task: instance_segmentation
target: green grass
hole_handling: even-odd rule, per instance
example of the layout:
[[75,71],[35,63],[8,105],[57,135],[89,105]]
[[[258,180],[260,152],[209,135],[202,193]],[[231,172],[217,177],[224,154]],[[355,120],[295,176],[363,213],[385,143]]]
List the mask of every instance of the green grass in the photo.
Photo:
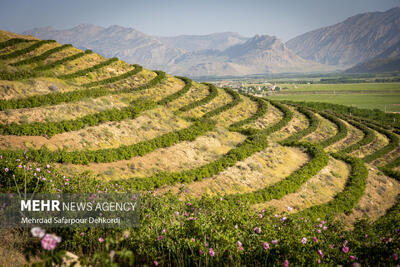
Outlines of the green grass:
[[392,112],[400,112],[400,91],[399,93],[387,94],[307,94],[289,95],[269,96],[268,98],[275,100],[284,100],[301,101],[320,102],[324,102],[336,104],[340,104],[350,106],[354,106],[360,108],[375,109],[375,108],[379,109],[383,111]]
[[288,87],[283,91],[290,92],[295,92],[318,91],[371,91],[380,90],[384,91],[391,90],[400,91],[400,83],[352,83],[348,84],[292,84],[277,84],[282,88]]

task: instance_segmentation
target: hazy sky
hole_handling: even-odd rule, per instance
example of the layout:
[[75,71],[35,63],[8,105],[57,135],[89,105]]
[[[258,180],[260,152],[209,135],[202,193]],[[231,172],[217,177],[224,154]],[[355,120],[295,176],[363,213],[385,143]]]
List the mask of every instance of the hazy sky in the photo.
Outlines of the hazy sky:
[[323,26],[327,26],[341,21],[350,16],[360,13],[371,11],[384,11],[393,7],[400,6],[400,0],[277,0],[273,1],[263,0],[125,0],[0,0],[0,29],[19,32],[36,27],[51,26],[58,29],[70,28],[83,23],[89,23],[103,26],[118,25],[134,28],[145,33],[153,35],[170,36],[185,34],[206,34],[216,32],[230,31],[237,32],[245,36],[252,36],[256,34],[262,34],[275,35],[285,41],[297,35]]

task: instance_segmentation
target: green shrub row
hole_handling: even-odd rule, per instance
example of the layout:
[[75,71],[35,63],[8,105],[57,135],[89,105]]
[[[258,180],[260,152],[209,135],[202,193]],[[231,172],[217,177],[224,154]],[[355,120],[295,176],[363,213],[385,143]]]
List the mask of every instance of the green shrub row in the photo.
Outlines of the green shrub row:
[[317,144],[293,142],[285,144],[291,146],[300,146],[305,148],[307,152],[312,158],[311,160],[298,170],[294,172],[284,179],[272,185],[259,190],[242,194],[234,194],[225,196],[226,200],[234,202],[243,201],[248,202],[252,204],[266,202],[275,199],[279,199],[288,194],[296,192],[305,182],[315,175],[327,165],[329,161],[329,155],[323,151],[323,148]]
[[393,133],[378,127],[372,124],[367,124],[369,127],[383,134],[389,139],[389,143],[387,145],[371,154],[364,157],[363,160],[368,163],[372,162],[376,159],[381,157],[388,153],[397,147],[398,147],[399,143],[399,139],[396,134]]
[[192,85],[192,80],[188,79],[190,78],[182,77],[177,77],[175,78],[181,79],[184,83],[185,84],[183,88],[180,90],[172,94],[165,97],[159,101],[158,102],[157,104],[160,105],[166,105],[175,100],[179,98],[185,94],[189,91]]
[[44,40],[36,42],[34,44],[30,46],[23,49],[18,50],[7,54],[0,55],[0,59],[3,60],[15,58],[19,56],[23,55],[32,51],[38,48],[43,45],[48,43],[52,43],[57,42],[54,40]]
[[[50,151],[45,147],[37,150],[31,149],[25,151],[25,154],[30,160],[43,163],[54,162],[80,164],[87,164],[93,162],[100,163],[111,162],[130,159],[135,156],[142,156],[159,148],[168,147],[180,142],[187,141],[193,141],[194,139],[215,128],[215,121],[204,119],[195,122],[187,128],[162,135],[153,139],[130,145],[123,145],[117,148],[113,148],[96,150],[88,150],[70,151],[62,150]],[[8,151],[0,151],[1,154],[16,158],[24,156],[24,151],[18,150],[10,150]]]
[[337,134],[320,142],[319,144],[323,147],[327,147],[347,137],[348,131],[346,124],[341,120],[337,118],[337,117],[324,112],[320,112],[319,114],[323,117],[332,122],[335,124],[338,130]]
[[113,94],[130,93],[130,92],[144,90],[153,87],[163,80],[166,76],[164,72],[156,71],[157,76],[147,83],[133,88],[124,88],[116,90],[111,90],[103,88],[98,88],[82,90],[76,90],[68,92],[63,92],[51,93],[43,95],[35,95],[27,98],[4,100],[0,100],[0,110],[14,109],[29,108],[38,107],[48,105],[53,105],[63,103],[75,102],[80,100],[84,98],[96,98]]
[[37,40],[33,40],[18,38],[14,38],[10,39],[6,41],[0,43],[0,49],[1,49],[17,44],[27,42],[37,42]]
[[[19,70],[11,72],[7,71],[0,71],[0,80],[7,80],[11,81],[18,80],[26,79],[38,76],[36,73],[32,73],[31,71],[27,70]],[[5,100],[0,100],[0,101],[4,101]]]
[[349,156],[342,153],[335,153],[331,155],[339,160],[345,161],[347,163],[351,165],[351,171],[346,183],[344,190],[340,192],[330,201],[326,203],[318,205],[313,206],[302,211],[295,215],[298,217],[323,218],[327,216],[332,216],[341,213],[351,213],[353,209],[359,201],[363,195],[365,191],[368,174],[368,170],[364,163],[361,159]]
[[58,78],[63,79],[69,79],[78,77],[83,76],[98,69],[102,68],[111,64],[114,62],[118,61],[119,59],[115,57],[114,57],[88,68],[74,72],[74,73],[67,74],[59,76],[58,77]]
[[[248,97],[253,101],[257,102],[257,109],[256,113],[249,117],[245,119],[232,124],[229,126],[229,130],[232,131],[237,131],[244,125],[254,122],[258,119],[266,114],[268,110],[268,103],[264,100],[260,98],[249,95],[245,95]],[[281,106],[284,110],[286,107],[281,105]],[[276,103],[276,105],[278,105],[279,106],[280,105]]]
[[32,136],[46,135],[48,138],[58,134],[66,132],[79,130],[85,127],[98,125],[110,121],[119,121],[136,117],[143,111],[154,108],[156,104],[154,102],[147,100],[139,100],[133,102],[128,106],[120,109],[118,108],[113,108],[93,114],[89,114],[76,119],[58,121],[56,122],[37,122],[17,124],[16,123],[6,124],[0,124],[0,134],[3,135]]
[[120,75],[105,79],[88,83],[81,85],[84,87],[88,88],[101,85],[112,83],[125,79],[131,76],[135,75],[141,71],[142,71],[143,68],[141,66],[133,64],[134,68],[134,69]]
[[34,68],[34,71],[38,72],[39,71],[43,71],[52,69],[59,65],[61,65],[69,61],[71,61],[82,57],[85,55],[93,53],[93,51],[91,50],[86,50],[83,52],[77,53],[68,57],[63,58],[59,60],[49,63],[45,65],[37,66],[39,67]]
[[179,110],[183,112],[190,110],[194,108],[208,103],[212,100],[218,95],[218,91],[216,87],[215,86],[211,84],[205,83],[208,87],[209,93],[206,97],[197,101],[192,102],[185,106],[180,108]]
[[305,129],[295,133],[279,143],[283,144],[298,141],[302,138],[310,134],[316,130],[318,128],[320,121],[316,115],[312,112],[306,108],[300,106],[299,108],[298,106],[298,111],[304,114],[309,122],[309,126]]
[[363,132],[364,135],[362,139],[356,143],[346,147],[347,148],[342,149],[341,151],[345,153],[349,153],[358,149],[363,146],[368,144],[374,141],[376,137],[373,131],[371,130],[367,127],[361,124],[351,120],[347,119],[344,117],[342,118],[345,120],[350,124]]
[[13,66],[18,66],[28,64],[30,64],[45,60],[46,59],[53,54],[54,54],[67,48],[72,47],[72,45],[70,44],[66,44],[61,46],[48,50],[40,55],[22,60],[14,63],[9,64]]
[[288,103],[299,104],[321,111],[330,112],[337,114],[344,115],[349,115],[359,117],[359,118],[368,120],[369,122],[373,122],[380,125],[384,125],[385,127],[390,126],[397,128],[400,128],[400,114],[392,113],[386,113],[380,110],[376,109],[370,110],[372,109],[363,109],[337,104],[317,102],[305,102],[283,101]]
[[227,88],[222,88],[232,97],[232,101],[228,103],[227,104],[217,108],[203,115],[203,118],[209,118],[217,115],[225,111],[230,109],[239,104],[242,100],[239,94],[231,89]]
[[236,147],[232,149],[226,154],[220,158],[212,162],[202,166],[192,169],[179,172],[161,172],[146,178],[138,178],[134,177],[126,180],[111,182],[119,184],[128,190],[147,190],[160,187],[166,185],[173,185],[177,183],[188,183],[201,180],[218,174],[227,168],[235,165],[239,161],[243,160],[257,152],[261,151],[268,146],[267,136],[273,132],[278,130],[285,126],[290,121],[292,114],[290,110],[283,105],[275,103],[275,105],[285,114],[281,121],[270,127],[262,130],[251,129],[248,133],[246,140]]

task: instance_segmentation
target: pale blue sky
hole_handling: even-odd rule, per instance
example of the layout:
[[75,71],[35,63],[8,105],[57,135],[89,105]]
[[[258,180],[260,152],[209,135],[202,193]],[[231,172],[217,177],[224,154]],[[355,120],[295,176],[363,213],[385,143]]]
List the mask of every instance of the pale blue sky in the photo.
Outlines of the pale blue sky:
[[350,16],[360,13],[374,11],[384,11],[393,7],[400,6],[400,0],[287,0],[283,1],[253,0],[114,0],[0,0],[0,29],[16,32],[21,32],[35,27],[52,26],[58,29],[70,28],[83,23],[89,23],[103,26],[118,25],[134,28],[145,33],[153,35],[171,36],[185,34],[204,34],[227,31],[237,32],[245,36],[252,36],[256,34],[262,34],[275,35],[285,41],[295,36],[314,29],[340,22]]

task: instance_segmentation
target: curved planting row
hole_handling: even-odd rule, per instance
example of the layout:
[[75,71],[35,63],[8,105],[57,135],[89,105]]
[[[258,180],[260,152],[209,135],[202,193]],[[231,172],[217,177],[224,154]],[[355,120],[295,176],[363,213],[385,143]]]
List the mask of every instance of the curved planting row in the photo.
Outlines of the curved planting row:
[[197,101],[192,102],[187,105],[180,108],[179,110],[183,112],[190,110],[194,108],[208,103],[212,100],[218,95],[218,91],[216,87],[214,85],[205,83],[208,87],[209,93],[206,97]]
[[389,139],[389,143],[387,145],[371,154],[364,157],[363,160],[368,163],[369,163],[380,157],[381,157],[390,152],[394,149],[399,145],[399,139],[396,134],[380,128],[374,125],[370,124],[368,124],[369,127],[383,134]]
[[386,175],[396,179],[399,181],[400,181],[400,171],[394,170],[392,169],[399,166],[400,166],[400,157],[398,157],[391,162],[381,167],[379,167],[379,171],[380,170]]
[[18,38],[14,38],[10,39],[6,41],[0,43],[0,49],[2,49],[16,44],[28,42],[38,42],[38,40],[34,40]]
[[[136,91],[144,90],[148,88],[152,87],[156,85],[166,78],[166,74],[160,71],[156,71],[157,75],[156,77],[146,84],[137,87],[131,88],[124,88],[115,90],[111,90],[103,88],[98,88],[82,90],[78,90],[67,92],[63,92],[51,93],[43,95],[35,95],[27,98],[4,100],[0,100],[0,112],[8,109],[13,109],[30,108],[43,106],[48,105],[53,105],[62,103],[66,103],[75,102],[80,100],[84,98],[96,98],[104,96],[111,95],[126,93],[130,93]],[[142,69],[140,66],[137,69],[137,73]]]
[[19,157],[27,156],[30,160],[43,163],[52,162],[82,164],[86,164],[94,162],[99,163],[113,162],[117,161],[130,159],[135,156],[142,156],[159,148],[167,147],[183,141],[191,141],[207,132],[215,128],[215,122],[210,120],[202,120],[193,123],[192,125],[187,128],[178,131],[167,133],[153,139],[130,145],[124,145],[117,148],[94,150],[67,151],[63,150],[50,151],[46,147],[37,150],[29,149],[25,151],[21,150],[17,150],[9,151],[5,150],[0,152],[1,153],[10,157],[21,158]]
[[316,115],[315,117],[315,114],[309,110],[303,107],[298,107],[298,111],[304,114],[305,115],[309,122],[309,126],[307,128],[292,135],[280,142],[282,144],[290,143],[293,142],[297,141],[313,132],[318,128],[320,121]]
[[363,195],[365,191],[366,186],[366,182],[368,175],[368,170],[364,163],[361,159],[349,156],[342,153],[335,153],[331,154],[334,158],[347,162],[351,167],[351,172],[349,176],[344,189],[335,196],[333,200],[323,204],[310,207],[296,214],[296,216],[301,217],[307,216],[314,218],[323,218],[345,212],[346,213],[350,213]]
[[243,160],[257,152],[260,152],[268,146],[267,136],[273,132],[279,130],[287,124],[293,116],[290,110],[282,105],[277,103],[275,106],[285,114],[281,121],[270,127],[262,130],[251,129],[248,133],[248,137],[240,144],[218,159],[205,165],[192,169],[179,172],[161,172],[146,178],[139,178],[135,177],[120,181],[111,182],[119,184],[128,190],[147,190],[167,185],[173,185],[179,183],[188,183],[201,180],[212,176],[218,174],[226,169],[226,168],[234,166],[237,162]]
[[162,105],[166,105],[175,100],[179,98],[185,94],[189,91],[192,85],[192,80],[188,78],[184,77],[177,77],[175,78],[181,79],[184,83],[185,84],[183,88],[180,90],[172,94],[165,97],[159,101],[158,102],[157,104]]
[[325,139],[319,143],[322,147],[327,147],[347,137],[348,131],[346,124],[335,116],[329,114],[324,112],[320,112],[319,114],[323,117],[335,124],[338,130],[337,134],[329,138]]
[[40,62],[46,59],[50,56],[54,54],[67,48],[69,48],[73,46],[70,44],[66,44],[49,50],[37,56],[28,58],[14,63],[9,64],[12,66],[18,66]]
[[0,55],[0,60],[12,59],[30,52],[42,46],[43,45],[50,43],[54,43],[57,41],[53,40],[43,40],[41,41],[35,42],[34,44],[30,46],[23,49],[18,50],[7,54]]
[[69,79],[78,77],[83,76],[98,69],[102,68],[111,64],[114,62],[118,61],[119,59],[115,57],[114,57],[88,68],[74,72],[74,73],[67,74],[59,76],[56,78],[65,79]]
[[[255,97],[250,95],[247,95],[252,101],[257,102],[258,107],[256,113],[251,116],[247,118],[232,124],[229,126],[229,130],[232,131],[236,131],[236,132],[240,131],[240,127],[241,127],[247,124],[254,122],[266,114],[268,110],[268,105],[266,101],[260,98]],[[281,108],[287,111],[286,107],[282,105],[280,105]],[[275,104],[278,105],[280,104]]]
[[113,108],[93,114],[89,114],[79,118],[54,122],[41,122],[25,123],[19,124],[15,123],[0,125],[0,135],[33,136],[45,135],[50,138],[56,134],[79,130],[88,126],[94,126],[111,121],[119,121],[131,118],[132,119],[138,116],[143,111],[154,108],[156,104],[153,101],[139,100],[137,101],[133,101],[129,106],[122,108]]
[[[82,57],[88,54],[94,53],[93,52],[93,51],[88,49],[83,52],[78,53],[61,59],[47,64],[45,65],[39,66],[35,68],[34,67],[34,72],[49,70],[65,63]],[[38,75],[37,73],[36,75]]]
[[134,64],[135,65],[131,65],[135,67],[133,70],[127,72],[120,75],[105,79],[84,84],[81,86],[88,88],[101,85],[112,83],[125,79],[131,76],[135,75],[142,70],[142,67]]
[[363,132],[364,135],[362,139],[356,143],[346,147],[344,149],[340,150],[345,153],[349,153],[354,151],[360,148],[361,147],[366,145],[374,141],[376,137],[373,131],[371,130],[367,127],[361,124],[351,120],[345,118],[341,118],[347,121],[350,124]]
[[239,104],[242,100],[239,94],[231,89],[227,88],[222,88],[232,97],[232,101],[222,106],[208,112],[201,117],[205,118],[209,118],[217,115],[225,111],[230,109]]
[[243,194],[234,194],[226,196],[225,199],[232,202],[243,201],[248,202],[252,204],[270,201],[273,199],[279,199],[288,194],[296,192],[305,182],[315,175],[327,165],[329,161],[329,155],[323,151],[322,147],[316,144],[293,142],[291,143],[287,143],[288,146],[300,146],[305,148],[307,153],[312,156],[311,160],[298,170],[294,172],[284,179],[272,185],[259,190]]

